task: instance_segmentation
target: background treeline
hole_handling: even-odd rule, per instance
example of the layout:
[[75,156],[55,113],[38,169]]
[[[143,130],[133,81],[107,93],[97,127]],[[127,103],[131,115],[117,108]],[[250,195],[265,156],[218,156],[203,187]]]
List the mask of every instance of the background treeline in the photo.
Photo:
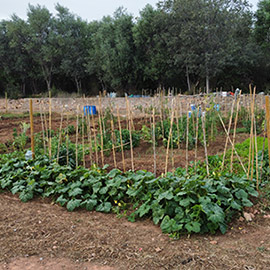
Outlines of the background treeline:
[[260,91],[268,91],[270,83],[270,0],[261,0],[255,14],[251,12],[248,2],[244,0],[167,0],[159,2],[155,8],[148,4],[135,19],[122,8],[118,8],[112,17],[108,15],[99,21],[88,22],[73,14],[66,7],[56,4],[56,14],[52,15],[46,7],[29,5],[26,21],[13,14],[10,20],[1,20],[0,25],[0,96],[6,92],[13,98],[46,93],[50,89],[56,94],[77,92],[78,94],[95,95],[103,89],[120,93],[141,93],[142,89],[155,89],[159,87],[173,87],[182,92],[196,93],[201,90],[212,91],[217,88],[227,90],[238,87],[247,90],[249,82],[255,84]]

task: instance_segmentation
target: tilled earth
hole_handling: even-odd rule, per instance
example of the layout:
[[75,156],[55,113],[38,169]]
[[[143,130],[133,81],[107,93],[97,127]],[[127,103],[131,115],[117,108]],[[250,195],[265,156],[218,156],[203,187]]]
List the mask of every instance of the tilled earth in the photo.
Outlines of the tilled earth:
[[27,203],[20,202],[17,196],[13,196],[8,193],[0,193],[0,269],[17,270],[21,269],[56,270],[64,269],[68,270],[79,269],[107,270],[122,269],[206,269],[240,269],[247,270],[270,269],[270,216],[261,214],[258,210],[248,210],[256,214],[254,219],[248,223],[242,219],[235,221],[228,232],[224,235],[196,235],[188,236],[184,235],[178,240],[171,239],[168,235],[162,234],[161,229],[148,220],[139,221],[135,223],[130,223],[124,218],[120,218],[113,214],[106,214],[85,211],[67,212],[66,209],[54,204],[51,204],[49,200],[37,199]]

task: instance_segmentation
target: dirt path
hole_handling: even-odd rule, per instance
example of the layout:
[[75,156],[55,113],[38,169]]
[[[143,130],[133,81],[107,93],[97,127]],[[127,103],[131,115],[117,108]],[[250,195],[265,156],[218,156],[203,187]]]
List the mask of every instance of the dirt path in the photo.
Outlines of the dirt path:
[[247,270],[270,269],[270,220],[259,215],[250,223],[237,221],[229,232],[225,235],[182,236],[180,240],[173,240],[167,235],[162,234],[160,228],[148,220],[131,223],[124,218],[119,218],[114,214],[106,214],[84,211],[68,212],[63,208],[40,199],[25,203],[20,202],[18,198],[7,193],[0,193],[0,270],[17,270],[21,269],[28,270],[33,269],[37,270],[84,269],[108,270],[121,269],[207,269],[242,269]]

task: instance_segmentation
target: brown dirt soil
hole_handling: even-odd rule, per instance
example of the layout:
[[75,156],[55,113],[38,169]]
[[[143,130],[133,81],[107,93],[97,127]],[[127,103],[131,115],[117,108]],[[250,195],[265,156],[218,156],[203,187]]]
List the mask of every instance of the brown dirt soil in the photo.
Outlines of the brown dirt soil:
[[[124,218],[119,218],[114,214],[106,214],[84,211],[68,212],[65,208],[52,204],[48,200],[36,199],[27,203],[20,202],[17,196],[13,196],[8,193],[1,193],[0,198],[0,270],[17,270],[21,269],[28,270],[33,269],[37,270],[84,269],[100,270],[129,269],[145,269],[149,270],[164,269],[222,269],[265,270],[270,269],[270,220],[258,212],[252,222],[235,221],[229,232],[224,235],[201,235],[183,236],[178,240],[174,240],[161,232],[160,228],[148,220],[139,221],[135,223],[130,223]],[[248,211],[256,213],[255,208]]]

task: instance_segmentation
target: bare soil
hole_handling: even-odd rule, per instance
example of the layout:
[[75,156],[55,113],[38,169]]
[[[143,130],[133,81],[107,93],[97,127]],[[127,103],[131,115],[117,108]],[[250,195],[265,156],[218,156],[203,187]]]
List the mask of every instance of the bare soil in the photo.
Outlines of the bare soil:
[[257,269],[270,269],[270,219],[255,209],[248,210],[256,214],[252,222],[248,223],[242,219],[235,221],[228,232],[224,235],[183,235],[179,240],[175,240],[162,233],[159,227],[154,225],[150,220],[144,220],[133,223],[128,222],[125,218],[119,218],[114,214],[104,214],[82,210],[74,212],[68,212],[65,208],[52,204],[48,200],[38,199],[25,203],[20,202],[17,196],[13,196],[8,193],[1,193],[0,198],[0,269],[18,270],[23,269],[53,270],[68,269],[95,269],[99,270],[122,269],[208,269]]

